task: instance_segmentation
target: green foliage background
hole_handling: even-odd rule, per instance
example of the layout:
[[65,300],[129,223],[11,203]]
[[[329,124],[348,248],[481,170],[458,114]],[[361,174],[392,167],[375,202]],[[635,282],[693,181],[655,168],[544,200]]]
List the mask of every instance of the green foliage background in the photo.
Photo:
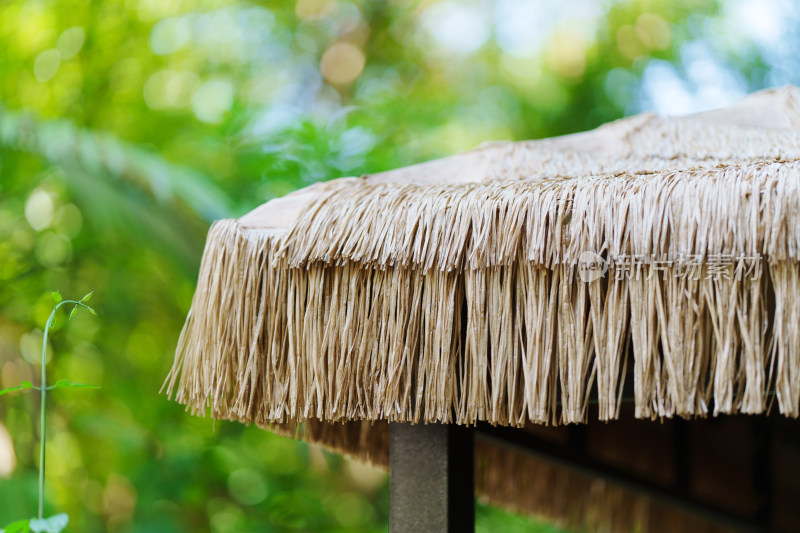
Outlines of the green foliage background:
[[[183,320],[189,308],[207,227],[216,218],[240,215],[271,198],[316,181],[389,169],[464,150],[488,140],[537,138],[583,130],[648,107],[654,100],[651,74],[667,70],[688,94],[708,99],[708,80],[695,68],[698,46],[722,76],[720,97],[790,80],[796,70],[795,42],[771,49],[735,32],[730,6],[709,1],[605,1],[592,8],[589,25],[574,21],[590,3],[548,8],[543,19],[529,21],[541,36],[539,48],[517,53],[503,46],[505,10],[488,2],[309,0],[261,3],[231,0],[12,0],[0,3],[0,388],[36,378],[42,330],[51,306],[51,289],[73,298],[92,290],[99,318],[80,313],[67,328],[65,317],[57,319],[50,344],[52,377],[103,385],[99,391],[53,392],[47,453],[48,512],[68,511],[71,531],[176,532],[387,531],[388,492],[384,475],[334,455],[257,429],[190,416],[159,393]],[[0,523],[34,515],[36,499],[36,396],[17,394],[0,398]],[[482,505],[478,511],[479,531],[552,531],[556,529]],[[466,9],[486,32],[478,46],[448,46],[447,36]],[[337,43],[348,43],[347,54],[325,65],[324,53]]]

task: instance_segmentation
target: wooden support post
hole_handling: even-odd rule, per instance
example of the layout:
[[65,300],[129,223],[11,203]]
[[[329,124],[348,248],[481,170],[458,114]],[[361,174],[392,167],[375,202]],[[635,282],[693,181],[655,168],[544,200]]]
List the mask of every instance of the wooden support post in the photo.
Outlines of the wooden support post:
[[396,424],[391,427],[390,490],[390,533],[465,533],[474,531],[474,445],[472,428],[440,424]]

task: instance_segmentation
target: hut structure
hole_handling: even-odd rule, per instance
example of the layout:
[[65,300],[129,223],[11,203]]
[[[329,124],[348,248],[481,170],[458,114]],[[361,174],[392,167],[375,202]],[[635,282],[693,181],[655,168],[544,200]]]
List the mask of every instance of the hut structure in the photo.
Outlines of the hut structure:
[[391,469],[391,531],[465,531],[472,527],[472,495],[579,530],[625,532],[800,531],[800,329],[800,89],[788,87],[756,93],[729,108],[677,118],[641,114],[583,133],[539,141],[487,144],[467,153],[396,170],[317,184],[267,203],[239,219],[219,221],[210,229],[194,298],[165,387],[190,412],[263,426]]

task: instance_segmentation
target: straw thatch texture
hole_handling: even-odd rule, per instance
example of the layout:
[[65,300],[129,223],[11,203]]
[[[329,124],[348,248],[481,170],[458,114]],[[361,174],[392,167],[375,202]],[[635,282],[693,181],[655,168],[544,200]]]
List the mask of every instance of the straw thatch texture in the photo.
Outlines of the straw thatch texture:
[[[675,119],[644,115],[619,121],[590,132],[550,140],[489,145],[463,155],[380,174],[319,184],[266,204],[241,219],[216,222],[209,234],[196,292],[167,382],[168,393],[197,413],[261,424],[306,425],[306,438],[383,463],[385,435],[335,423],[403,421],[471,424],[481,421],[512,426],[585,422],[589,401],[597,402],[599,420],[617,419],[624,390],[631,389],[637,418],[764,412],[774,404],[779,412],[795,418],[800,414],[800,159],[800,93],[789,88],[757,94],[730,109]],[[586,258],[609,269],[597,278]]]

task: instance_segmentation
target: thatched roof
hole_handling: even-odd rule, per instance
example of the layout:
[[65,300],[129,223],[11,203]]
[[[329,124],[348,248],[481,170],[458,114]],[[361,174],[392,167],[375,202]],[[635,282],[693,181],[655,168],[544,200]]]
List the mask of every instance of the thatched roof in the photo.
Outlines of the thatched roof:
[[[596,420],[618,419],[623,397],[631,394],[636,418],[702,417],[727,413],[762,413],[771,408],[794,418],[800,411],[800,90],[787,88],[758,93],[727,109],[678,118],[638,115],[577,135],[520,143],[493,143],[464,154],[393,171],[318,184],[267,203],[240,219],[216,222],[209,234],[197,289],[168,380],[168,392],[194,412],[291,431],[298,426],[306,439],[386,464],[386,421],[508,425],[586,423],[591,403]],[[515,500],[504,481],[482,486],[489,496],[526,509],[564,517],[556,504],[529,504],[539,489],[525,490]],[[507,476],[519,470],[504,454],[495,471]],[[501,453],[488,444],[478,452],[487,457]]]

